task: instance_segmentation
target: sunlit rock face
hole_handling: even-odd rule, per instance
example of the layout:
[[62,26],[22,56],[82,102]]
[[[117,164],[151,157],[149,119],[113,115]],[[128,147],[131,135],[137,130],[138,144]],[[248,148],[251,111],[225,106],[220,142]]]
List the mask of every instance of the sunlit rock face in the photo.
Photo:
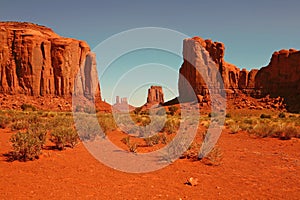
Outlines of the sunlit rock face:
[[[69,38],[64,38],[56,34],[49,28],[29,23],[9,22],[0,22],[0,90],[2,93],[17,94],[25,94],[33,96],[43,96],[47,95],[64,96],[70,96],[75,88],[75,93],[82,94],[89,98],[100,97],[100,88],[97,75],[95,54],[90,51],[90,47],[83,41]],[[80,72],[79,76],[76,75]]]

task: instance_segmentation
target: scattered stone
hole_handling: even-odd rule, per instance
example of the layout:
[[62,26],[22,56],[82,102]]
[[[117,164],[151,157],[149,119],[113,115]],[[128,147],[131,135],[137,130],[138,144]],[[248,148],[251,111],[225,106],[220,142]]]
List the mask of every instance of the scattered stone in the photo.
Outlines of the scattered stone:
[[189,177],[191,178],[187,179],[187,182],[185,184],[192,186],[194,186],[198,185],[198,178]]

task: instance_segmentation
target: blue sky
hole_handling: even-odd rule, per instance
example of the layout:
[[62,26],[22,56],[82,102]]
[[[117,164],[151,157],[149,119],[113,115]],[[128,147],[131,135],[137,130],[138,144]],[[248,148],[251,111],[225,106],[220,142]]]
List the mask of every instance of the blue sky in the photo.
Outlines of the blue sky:
[[[110,36],[129,29],[141,27],[162,27],[172,29],[183,33],[189,36],[198,36],[223,42],[226,46],[225,59],[241,68],[259,68],[268,64],[271,55],[275,50],[293,48],[300,49],[300,22],[299,1],[293,0],[273,0],[251,1],[236,0],[218,1],[132,1],[76,1],[59,1],[55,0],[47,1],[30,0],[24,1],[2,0],[0,4],[0,21],[27,21],[51,27],[54,31],[63,36],[86,40],[92,49]],[[134,66],[127,60],[127,64],[121,63],[122,58],[119,62],[115,62],[114,66],[101,83],[103,98],[110,102],[112,86],[116,77],[111,78],[121,68],[128,65],[125,71]],[[145,62],[160,61],[164,64],[169,65],[177,71],[181,63],[180,59],[176,58],[168,62],[170,55],[164,54],[160,57],[150,61],[144,53]],[[129,102],[137,105],[142,104],[145,100],[147,91],[140,90],[140,96]],[[177,77],[174,78],[172,88],[176,90]],[[133,54],[128,54],[132,61],[136,58]],[[156,53],[149,51],[151,55]],[[169,94],[166,99],[171,98]],[[141,60],[141,55],[137,54]]]

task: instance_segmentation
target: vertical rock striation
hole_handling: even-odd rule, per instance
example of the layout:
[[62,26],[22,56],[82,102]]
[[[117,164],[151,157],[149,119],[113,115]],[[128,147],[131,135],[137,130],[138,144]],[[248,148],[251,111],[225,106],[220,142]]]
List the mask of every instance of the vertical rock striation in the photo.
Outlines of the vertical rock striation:
[[[272,97],[280,96],[285,98],[289,108],[293,111],[300,111],[300,52],[294,49],[286,50],[282,50],[273,54],[269,65],[260,69],[261,70],[254,69],[249,72],[245,69],[240,70],[239,68],[229,63],[225,62],[224,58],[225,48],[223,43],[217,42],[213,42],[210,40],[204,40],[199,37],[185,39],[183,42],[183,53],[184,61],[180,69],[179,85],[179,95],[181,99],[192,100],[192,96],[197,95],[198,99],[208,99],[204,96],[208,96],[209,92],[213,92],[217,89],[224,90],[227,94],[227,96],[238,95],[238,93],[243,93],[254,97],[259,98],[269,95]],[[223,86],[219,84],[218,77],[219,73],[223,81]]]
[[[89,46],[83,41],[61,37],[55,33],[50,28],[29,23],[9,22],[0,22],[0,92],[12,94],[24,94],[34,96],[45,96],[49,95],[62,96],[67,96],[71,95],[75,85],[75,93],[82,94],[86,97],[93,98],[93,96],[100,97],[100,88],[97,76],[95,55],[90,50]],[[77,72],[80,72],[80,76],[76,77]]]
[[147,104],[160,104],[164,103],[164,96],[163,91],[161,86],[152,86],[148,89]]

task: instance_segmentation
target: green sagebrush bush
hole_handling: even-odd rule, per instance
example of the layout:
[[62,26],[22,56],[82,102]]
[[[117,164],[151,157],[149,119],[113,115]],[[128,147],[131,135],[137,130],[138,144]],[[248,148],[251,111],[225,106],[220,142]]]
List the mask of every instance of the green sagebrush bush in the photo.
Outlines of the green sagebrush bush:
[[32,131],[27,130],[29,131],[23,132],[18,132],[13,135],[10,139],[10,141],[12,144],[13,149],[11,153],[10,154],[10,159],[13,160],[17,160],[24,161],[37,159],[41,153],[42,148],[45,142],[45,138],[40,135],[42,134]]
[[53,130],[52,130],[51,134],[50,141],[54,143],[56,148],[60,150],[63,150],[68,146],[72,148],[78,143],[78,135],[76,131],[73,127],[58,127]]

